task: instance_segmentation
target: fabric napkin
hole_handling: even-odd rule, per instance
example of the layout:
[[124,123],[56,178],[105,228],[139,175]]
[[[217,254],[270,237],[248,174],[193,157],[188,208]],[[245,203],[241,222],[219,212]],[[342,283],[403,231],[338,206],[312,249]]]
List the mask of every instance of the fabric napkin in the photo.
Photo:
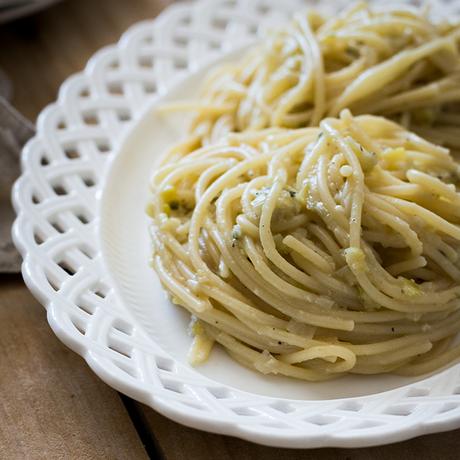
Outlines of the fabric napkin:
[[20,271],[21,258],[13,245],[11,237],[11,228],[15,215],[11,203],[11,188],[20,171],[20,153],[23,146],[27,141],[35,132],[33,124],[12,107],[7,99],[11,96],[11,86],[4,74],[0,71],[0,183],[0,273],[16,273]]

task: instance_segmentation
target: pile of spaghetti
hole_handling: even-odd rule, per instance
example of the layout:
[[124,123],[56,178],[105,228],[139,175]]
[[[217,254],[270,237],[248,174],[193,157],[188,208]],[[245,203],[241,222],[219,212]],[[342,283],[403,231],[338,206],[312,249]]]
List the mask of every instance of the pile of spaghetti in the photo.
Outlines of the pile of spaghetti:
[[193,362],[205,361],[214,341],[222,344],[235,359],[264,373],[282,374],[308,380],[321,380],[344,373],[377,373],[395,371],[408,375],[423,373],[442,365],[460,354],[460,347],[448,348],[460,327],[460,194],[456,191],[460,169],[447,150],[430,143],[385,118],[370,116],[353,117],[345,110],[339,119],[324,119],[319,127],[290,130],[275,128],[258,132],[230,134],[217,145],[204,147],[156,171],[153,182],[154,196],[150,211],[153,220],[152,237],[154,244],[153,266],[176,304],[181,305],[197,318],[193,328],[196,337]]
[[[408,375],[425,374],[460,357],[460,346],[454,344],[460,325],[460,165],[440,140],[455,150],[460,144],[458,133],[460,118],[455,112],[460,102],[460,59],[457,47],[460,31],[459,26],[432,24],[419,11],[408,9],[378,13],[361,3],[328,20],[313,12],[296,16],[294,22],[272,36],[238,62],[217,68],[209,77],[200,103],[180,103],[168,108],[196,110],[189,138],[169,150],[154,175],[149,213],[152,219],[153,265],[173,301],[192,313],[194,342],[190,360],[195,364],[205,361],[216,341],[236,360],[263,373],[281,374],[305,380],[323,380],[347,373],[368,374],[391,372]],[[353,117],[349,109],[356,115],[364,112],[389,116],[361,115]]]
[[436,143],[460,150],[458,132],[460,125],[460,58],[457,45],[460,38],[459,24],[433,23],[428,19],[427,13],[415,8],[390,9],[385,5],[380,11],[366,2],[361,2],[328,19],[315,11],[296,15],[291,23],[267,37],[259,45],[252,48],[242,60],[220,66],[209,73],[198,102],[173,104],[168,108],[178,110],[188,109],[198,113],[191,126],[192,136],[184,147],[191,150],[203,143],[211,143],[219,139],[225,132],[261,129],[274,126],[292,128],[315,126],[326,116],[336,117],[342,109],[349,108],[355,114],[380,114],[391,118]]

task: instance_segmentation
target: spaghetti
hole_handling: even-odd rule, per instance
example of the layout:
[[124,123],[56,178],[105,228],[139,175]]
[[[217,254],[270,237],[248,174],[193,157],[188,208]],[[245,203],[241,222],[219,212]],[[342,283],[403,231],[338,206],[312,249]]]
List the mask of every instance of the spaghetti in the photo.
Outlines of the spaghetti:
[[355,114],[377,114],[389,117],[439,145],[445,145],[454,150],[460,149],[460,139],[457,134],[460,124],[458,112],[460,105],[460,58],[458,50],[460,28],[459,24],[435,23],[429,20],[426,12],[416,8],[390,9],[386,6],[380,10],[361,1],[332,18],[327,18],[314,11],[296,15],[291,23],[266,38],[236,62],[223,65],[212,71],[203,86],[200,102],[190,102],[171,104],[162,110],[192,110],[196,115],[191,126],[191,138],[177,150],[187,153],[200,146],[214,142],[227,132],[265,129],[271,127],[295,128],[318,125],[322,119],[329,116],[336,117],[342,109],[349,108]]
[[152,218],[153,266],[174,302],[193,314],[195,341],[190,360],[196,364],[205,361],[216,341],[236,360],[263,373],[280,374],[306,380],[323,380],[347,373],[370,374],[389,372],[414,375],[431,371],[460,356],[460,347],[451,343],[460,328],[460,195],[458,191],[460,166],[445,148],[432,144],[390,120],[365,114],[354,118],[348,110],[343,110],[338,118],[325,118],[318,127],[295,129],[276,128],[227,134],[214,144],[201,147],[179,158],[169,155],[154,176],[149,211]]

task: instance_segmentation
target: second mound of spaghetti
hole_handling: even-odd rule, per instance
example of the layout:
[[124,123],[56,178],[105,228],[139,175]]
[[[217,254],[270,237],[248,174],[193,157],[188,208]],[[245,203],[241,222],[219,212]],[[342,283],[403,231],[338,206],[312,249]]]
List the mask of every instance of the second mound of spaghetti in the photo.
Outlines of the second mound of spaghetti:
[[459,112],[460,55],[459,51],[460,27],[459,23],[435,22],[425,9],[405,6],[397,8],[358,1],[330,18],[314,10],[295,14],[291,22],[266,36],[239,59],[217,67],[208,74],[197,101],[172,104],[169,109],[192,109],[196,114],[190,128],[190,139],[180,148],[184,150],[214,142],[227,132],[257,130],[272,127],[295,128],[318,125],[324,117],[337,117],[341,110],[347,108],[358,114],[384,115],[438,144],[445,145],[458,152],[460,148],[458,133],[460,122]]

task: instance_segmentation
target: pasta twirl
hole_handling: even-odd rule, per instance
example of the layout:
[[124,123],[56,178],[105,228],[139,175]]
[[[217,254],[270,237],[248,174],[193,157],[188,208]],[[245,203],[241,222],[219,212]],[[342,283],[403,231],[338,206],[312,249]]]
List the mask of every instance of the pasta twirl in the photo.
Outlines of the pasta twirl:
[[345,109],[338,118],[325,118],[317,128],[290,129],[278,128],[227,134],[218,142],[197,149],[178,160],[168,155],[153,177],[150,211],[152,219],[153,265],[174,302],[193,314],[195,341],[192,362],[205,361],[215,341],[239,362],[263,373],[280,374],[306,380],[322,380],[349,373],[368,374],[395,372],[412,375],[432,370],[460,356],[460,349],[451,343],[460,328],[460,222],[459,165],[445,148],[433,144],[393,122],[370,114],[354,117]]
[[221,66],[211,72],[203,86],[200,103],[172,104],[169,109],[190,109],[196,113],[191,129],[193,142],[183,145],[180,151],[187,153],[199,144],[213,143],[227,132],[265,129],[271,127],[295,128],[318,125],[323,118],[338,115],[342,109],[349,108],[355,114],[377,114],[389,117],[436,143],[456,150],[460,150],[460,142],[457,134],[460,124],[460,118],[457,113],[460,106],[460,59],[458,48],[460,29],[458,24],[434,23],[428,17],[425,10],[410,8],[403,9],[377,8],[360,1],[330,19],[314,11],[298,13],[288,25],[266,37],[243,57],[235,62]]

